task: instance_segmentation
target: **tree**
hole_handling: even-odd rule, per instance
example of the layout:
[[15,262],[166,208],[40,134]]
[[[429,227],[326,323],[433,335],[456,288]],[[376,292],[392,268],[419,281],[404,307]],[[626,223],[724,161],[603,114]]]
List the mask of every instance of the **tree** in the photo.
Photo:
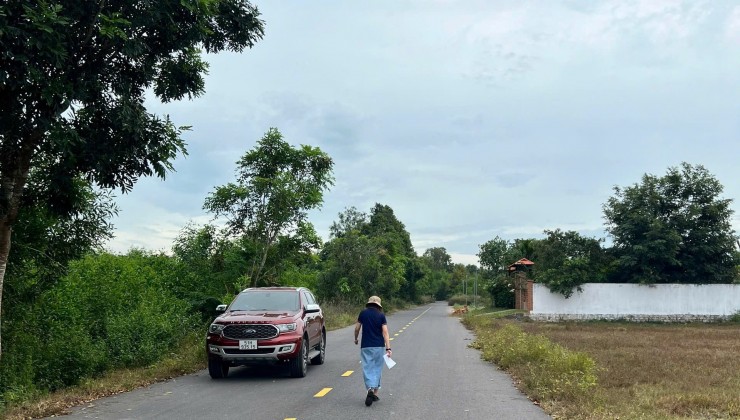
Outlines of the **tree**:
[[409,234],[404,225],[395,215],[393,209],[389,206],[376,203],[370,213],[369,222],[363,226],[363,234],[376,238],[381,242],[380,245],[384,247],[390,255],[401,255],[409,258],[416,257]]
[[547,285],[551,292],[562,293],[566,298],[570,297],[575,289],[580,291],[580,285],[589,282],[603,282],[606,278],[606,273],[609,259],[601,246],[601,240],[585,237],[575,231],[563,231],[557,229],[553,231],[545,230],[546,239],[536,241],[534,262],[536,263],[534,270],[536,281]]
[[357,210],[354,206],[347,208],[343,212],[338,215],[339,219],[338,221],[333,222],[330,228],[330,238],[340,238],[352,233],[360,233],[368,223],[368,218],[366,214]]
[[736,275],[734,267],[737,263],[734,251],[735,234],[731,227],[732,212],[730,205],[732,200],[720,198],[723,188],[719,181],[702,166],[682,163],[680,167],[671,167],[663,178],[647,174],[642,177],[642,182],[626,188],[614,187],[615,195],[609,199],[603,208],[608,231],[613,238],[618,270],[622,281],[645,283],[732,283]]
[[225,216],[228,233],[234,236],[246,236],[254,244],[256,251],[248,275],[252,285],[257,287],[270,251],[281,237],[297,237],[314,231],[307,219],[307,211],[320,207],[323,202],[323,191],[333,184],[332,172],[333,160],[318,148],[305,145],[295,149],[284,141],[280,132],[275,128],[270,128],[254,149],[246,153],[237,163],[237,182],[217,187],[205,200],[204,208],[218,217]]
[[71,207],[68,193],[79,175],[103,188],[129,191],[139,177],[155,175],[164,177],[178,153],[186,152],[181,137],[183,128],[178,128],[167,118],[160,118],[148,112],[143,104],[148,89],[164,102],[202,95],[207,64],[201,59],[201,49],[210,54],[225,50],[241,51],[263,37],[263,23],[256,8],[245,0],[164,0],[153,2],[134,2],[126,0],[103,0],[96,2],[69,0],[5,0],[0,6],[0,301],[11,242],[11,229],[17,221],[31,168],[44,166],[53,185],[55,205],[52,210],[63,212]]
[[389,206],[376,203],[371,210],[368,223],[363,226],[363,233],[370,238],[376,250],[377,258],[377,263],[374,267],[370,280],[373,287],[367,292],[375,294],[383,294],[393,296],[406,284],[406,266],[411,259],[417,258],[409,234],[404,225],[395,215],[393,209]]
[[514,261],[508,261],[507,254],[510,247],[509,242],[497,236],[494,238],[479,246],[480,251],[477,255],[479,258],[480,263],[483,268],[497,274],[505,270],[506,266]]
[[323,299],[332,298],[339,298],[344,301],[361,302],[367,298],[369,291],[374,290],[373,279],[373,267],[377,267],[378,253],[369,237],[361,235],[358,231],[354,230],[335,238],[325,244],[321,252],[322,266],[319,276],[319,287],[317,291]]
[[451,256],[447,253],[446,248],[442,247],[434,247],[426,250],[422,256],[422,258],[426,259],[430,268],[434,270],[452,271],[453,266]]

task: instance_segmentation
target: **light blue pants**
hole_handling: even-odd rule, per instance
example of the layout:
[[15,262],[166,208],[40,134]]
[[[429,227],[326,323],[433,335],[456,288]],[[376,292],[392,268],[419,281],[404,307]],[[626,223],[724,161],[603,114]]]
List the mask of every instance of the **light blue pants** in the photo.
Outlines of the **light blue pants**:
[[361,358],[363,370],[363,376],[366,389],[376,388],[380,388],[381,382],[382,369],[384,362],[383,356],[385,353],[385,347],[366,347],[361,349]]

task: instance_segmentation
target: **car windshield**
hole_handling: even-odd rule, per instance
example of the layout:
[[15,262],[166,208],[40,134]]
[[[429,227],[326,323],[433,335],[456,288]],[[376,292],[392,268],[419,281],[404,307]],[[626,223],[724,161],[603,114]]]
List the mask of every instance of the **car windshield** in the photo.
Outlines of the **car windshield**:
[[299,307],[298,293],[294,291],[250,291],[239,294],[228,310],[234,311],[236,310],[259,311],[297,311]]

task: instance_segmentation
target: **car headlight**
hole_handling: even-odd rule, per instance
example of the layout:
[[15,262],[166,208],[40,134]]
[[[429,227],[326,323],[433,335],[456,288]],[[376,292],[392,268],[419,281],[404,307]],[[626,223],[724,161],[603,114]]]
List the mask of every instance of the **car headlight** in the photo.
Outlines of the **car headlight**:
[[221,334],[223,330],[226,327],[224,326],[226,325],[213,323],[213,324],[210,325],[209,329],[209,333],[216,334]]
[[297,330],[296,329],[296,323],[291,323],[287,324],[280,324],[276,325],[280,333],[284,333]]

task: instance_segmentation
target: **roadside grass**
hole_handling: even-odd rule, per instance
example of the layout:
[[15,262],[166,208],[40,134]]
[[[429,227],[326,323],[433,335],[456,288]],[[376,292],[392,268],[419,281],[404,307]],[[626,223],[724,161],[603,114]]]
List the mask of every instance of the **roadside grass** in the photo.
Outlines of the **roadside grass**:
[[614,322],[551,323],[521,322],[513,318],[517,314],[483,317],[470,314],[463,321],[475,331],[478,338],[475,345],[481,349],[484,358],[495,361],[514,376],[522,390],[556,418],[579,419],[644,419],[667,420],[690,419],[740,419],[740,364],[737,359],[740,343],[740,324],[736,322],[709,324],[645,324]]
[[[206,368],[205,347],[204,339],[205,328],[201,331],[196,331],[191,334],[166,358],[150,366],[141,368],[111,371],[100,377],[84,379],[79,385],[50,393],[24,393],[11,401],[6,401],[4,408],[0,404],[0,419],[15,420],[45,417],[64,414],[72,407],[87,403],[103,397],[114,395],[187,374],[193,373]],[[334,330],[354,324],[358,313],[363,307],[344,303],[329,302],[321,304],[325,314],[327,330]],[[401,303],[388,304],[390,311],[404,308],[408,305]]]
[[566,418],[679,419],[740,419],[740,365],[737,361],[740,347],[740,325],[735,323],[723,324],[642,324],[598,322],[554,324],[526,323],[521,328],[530,333],[541,334],[569,349],[585,352],[594,358],[601,368],[596,398],[587,405],[568,407],[564,414]]
[[545,401],[580,401],[590,397],[597,382],[597,369],[595,361],[585,353],[570,350],[549,340],[545,336],[526,333],[517,325],[511,322],[503,321],[504,317],[521,315],[519,311],[502,311],[484,315],[476,314],[464,317],[464,323],[475,331],[476,339],[470,346],[481,351],[483,359],[492,362],[512,375],[521,389],[534,401],[538,403]]
[[27,395],[8,405],[4,412],[0,412],[0,418],[12,420],[47,417],[66,413],[70,407],[84,404],[99,398],[117,394],[200,370],[205,368],[203,333],[199,332],[191,334],[183,340],[177,350],[164,359],[150,366],[141,368],[111,371],[100,377],[83,380],[79,385],[47,394]]
[[330,331],[354,324],[361,309],[361,307],[343,302],[328,301],[330,302],[323,302],[321,306],[325,317],[325,321],[326,329]]

